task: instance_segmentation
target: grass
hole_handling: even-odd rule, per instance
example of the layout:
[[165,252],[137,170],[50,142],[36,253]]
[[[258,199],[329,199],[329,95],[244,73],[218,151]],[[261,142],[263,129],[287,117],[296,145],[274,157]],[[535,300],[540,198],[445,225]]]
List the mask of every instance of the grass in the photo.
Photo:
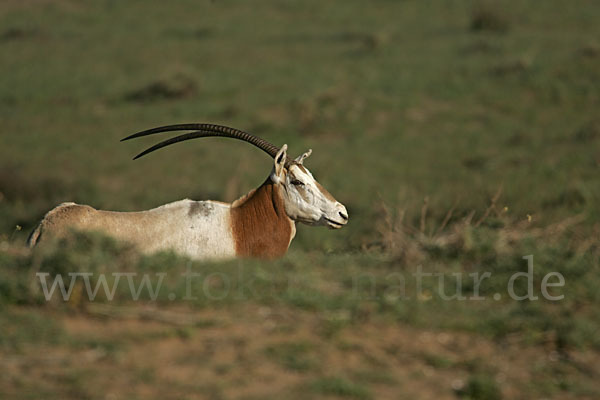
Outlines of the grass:
[[[600,317],[597,311],[599,260],[599,94],[598,7],[589,0],[575,6],[558,1],[508,1],[330,2],[174,2],[40,2],[34,7],[11,0],[0,5],[0,118],[4,124],[0,154],[0,364],[8,372],[0,377],[0,398],[40,398],[154,397],[159,398],[397,398],[399,392],[413,398],[595,398],[600,390],[597,383]],[[350,224],[339,232],[300,226],[286,258],[270,263],[249,260],[220,263],[193,263],[172,253],[141,257],[130,246],[99,235],[77,233],[31,254],[22,244],[43,213],[63,201],[74,201],[105,209],[138,211],[183,198],[231,200],[262,183],[272,162],[246,145],[214,139],[177,146],[132,163],[131,158],[155,139],[119,144],[119,138],[151,126],[188,121],[213,122],[247,129],[278,145],[289,144],[291,153],[315,149],[306,166],[349,209]],[[51,274],[92,273],[89,283],[95,289],[99,274],[106,274],[108,287],[118,281],[113,273],[135,273],[130,282],[138,289],[145,273],[157,296],[142,288],[138,302],[131,299],[128,277],[120,277],[112,302],[101,289],[90,303],[83,278],[76,279],[71,300],[45,299],[35,272]],[[515,272],[528,272],[526,255],[533,255],[532,285],[537,301],[513,301],[506,286]],[[545,275],[560,271],[566,284],[548,290],[565,298],[554,302],[543,298],[541,288]],[[461,294],[485,300],[443,300],[455,292],[457,277],[461,276]],[[514,284],[517,295],[527,294],[528,280],[521,278]],[[189,268],[202,275],[188,285],[181,275]],[[442,274],[424,277],[419,288],[414,276],[420,265],[424,272]],[[491,273],[478,287],[470,274]]]
[[372,397],[369,392],[365,387],[353,383],[343,378],[335,377],[325,377],[317,380],[312,383],[312,387],[315,392],[326,395],[331,395],[346,398],[368,399]]
[[457,391],[460,397],[475,400],[500,400],[502,397],[500,390],[494,379],[487,376],[484,375],[480,376],[474,376],[470,377],[466,387]]
[[309,343],[303,342],[287,342],[271,346],[265,349],[267,355],[279,364],[288,369],[300,372],[306,371],[316,367],[316,363],[313,356],[311,357],[310,352],[313,346]]

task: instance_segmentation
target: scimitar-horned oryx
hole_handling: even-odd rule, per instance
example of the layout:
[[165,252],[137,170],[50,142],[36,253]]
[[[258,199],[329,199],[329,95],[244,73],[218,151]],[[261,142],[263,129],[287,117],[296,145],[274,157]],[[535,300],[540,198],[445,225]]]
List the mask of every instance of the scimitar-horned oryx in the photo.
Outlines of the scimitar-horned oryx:
[[30,247],[35,246],[42,238],[63,235],[70,230],[98,231],[133,244],[144,253],[171,250],[195,259],[222,259],[238,257],[277,258],[285,254],[296,231],[295,223],[300,222],[310,225],[321,225],[336,229],[345,225],[348,221],[347,209],[315,180],[303,163],[313,150],[308,151],[295,159],[287,158],[287,144],[280,149],[265,140],[244,131],[219,125],[194,123],[163,126],[143,131],[124,138],[126,140],[168,131],[192,131],[161,142],[140,153],[135,159],[166,146],[191,139],[216,136],[237,139],[254,145],[273,157],[274,163],[271,173],[262,185],[232,203],[213,201],[195,201],[187,199],[167,204],[150,210],[138,212],[118,212],[97,210],[89,206],[72,203],[64,203],[49,211],[27,239]]

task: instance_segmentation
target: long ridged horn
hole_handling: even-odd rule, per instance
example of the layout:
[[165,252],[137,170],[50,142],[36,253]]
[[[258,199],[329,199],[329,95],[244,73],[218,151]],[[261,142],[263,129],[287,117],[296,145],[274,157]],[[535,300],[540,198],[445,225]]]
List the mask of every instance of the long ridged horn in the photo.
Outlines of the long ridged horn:
[[[274,158],[280,149],[276,146],[263,139],[249,133],[233,128],[215,124],[195,123],[189,124],[180,124],[163,126],[141,131],[120,140],[123,141],[164,132],[191,130],[195,132],[189,132],[161,142],[147,149],[136,156],[134,160],[156,150],[175,143],[192,139],[206,137],[224,137],[238,139],[252,144],[265,152]],[[289,165],[288,161],[285,165]]]

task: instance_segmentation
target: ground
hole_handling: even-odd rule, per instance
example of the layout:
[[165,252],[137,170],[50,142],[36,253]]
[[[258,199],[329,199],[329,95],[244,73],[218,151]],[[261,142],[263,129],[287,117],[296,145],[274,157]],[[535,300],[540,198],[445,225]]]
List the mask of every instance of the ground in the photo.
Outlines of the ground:
[[[600,91],[600,8],[595,1],[420,1],[327,2],[137,1],[5,0],[0,6],[0,115],[3,127],[0,163],[0,397],[20,399],[221,398],[336,398],[593,399],[599,397],[600,321],[599,305],[600,239],[599,109]],[[173,254],[141,255],[128,245],[94,234],[75,234],[31,253],[24,245],[26,237],[46,211],[67,200],[103,209],[125,211],[147,209],[181,199],[232,201],[261,184],[271,171],[272,161],[260,151],[240,142],[214,138],[176,145],[133,162],[131,158],[164,136],[119,143],[126,135],[155,126],[183,122],[214,122],[250,131],[280,146],[287,142],[291,157],[313,148],[306,167],[349,210],[349,225],[338,231],[300,226],[288,254],[279,261],[192,262]],[[69,279],[69,273],[89,273],[92,288],[104,273],[111,285],[117,273],[130,273],[137,288],[144,274],[153,286],[166,274],[156,297],[143,288],[135,301],[124,276],[111,301],[101,289],[94,301],[88,300],[83,275],[78,275],[70,301],[62,301],[59,290],[46,302],[38,272]],[[528,271],[528,256],[532,256],[532,296],[539,299],[517,301],[508,294],[512,275]],[[196,298],[186,297],[188,287],[181,275],[189,268],[202,275],[189,286]],[[527,277],[516,279],[515,294],[527,295]],[[459,276],[465,300],[449,298]],[[565,281],[543,296],[543,281],[557,283],[559,272]],[[491,273],[478,289],[471,276]],[[438,273],[416,282],[416,272]]]

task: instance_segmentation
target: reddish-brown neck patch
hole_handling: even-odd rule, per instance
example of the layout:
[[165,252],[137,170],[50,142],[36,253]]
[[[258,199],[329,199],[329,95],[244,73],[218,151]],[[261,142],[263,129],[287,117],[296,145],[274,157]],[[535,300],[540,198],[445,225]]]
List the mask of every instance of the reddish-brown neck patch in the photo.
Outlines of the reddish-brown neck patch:
[[285,212],[283,200],[279,192],[280,189],[268,179],[262,186],[232,204],[231,213],[231,224],[237,257],[247,257],[272,259],[282,257],[287,251],[291,238],[293,221],[289,218]]

